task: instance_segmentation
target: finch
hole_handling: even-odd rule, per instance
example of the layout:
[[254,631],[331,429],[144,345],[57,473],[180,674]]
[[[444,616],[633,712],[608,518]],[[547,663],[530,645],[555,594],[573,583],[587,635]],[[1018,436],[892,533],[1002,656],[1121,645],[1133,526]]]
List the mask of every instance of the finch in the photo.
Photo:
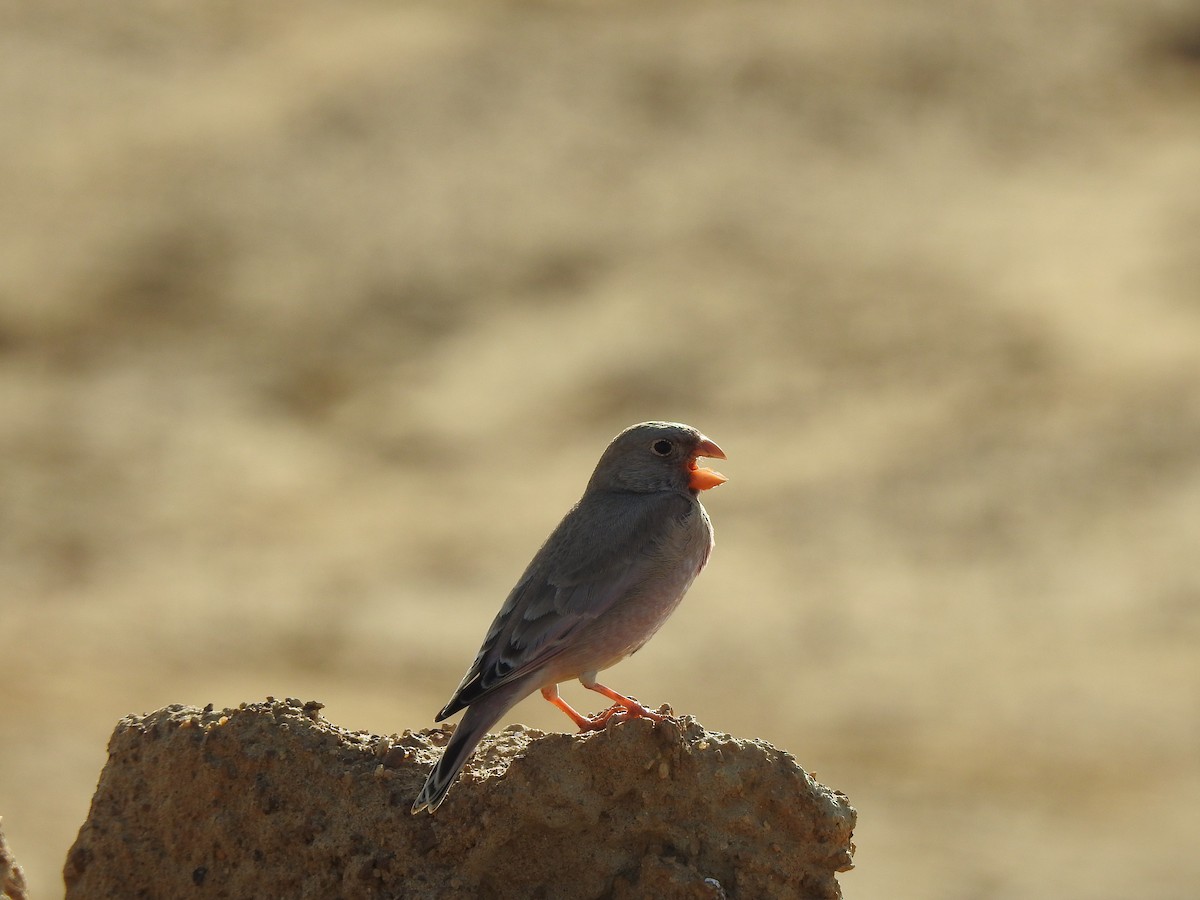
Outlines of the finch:
[[[694,428],[680,423],[646,422],[629,427],[614,438],[603,453],[581,497],[540,548],[508,596],[491,625],[475,659],[453,696],[436,717],[441,722],[464,708],[466,712],[413,804],[412,813],[436,810],[479,740],[511,707],[537,690],[584,731],[602,728],[613,715],[661,720],[665,717],[597,682],[597,675],[640,649],[666,621],[707,562],[714,544],[713,529],[698,494],[726,481],[725,476],[696,464],[699,457],[726,459],[722,449]],[[580,714],[559,696],[558,684],[576,678],[587,688],[608,697],[615,705],[591,718]]]

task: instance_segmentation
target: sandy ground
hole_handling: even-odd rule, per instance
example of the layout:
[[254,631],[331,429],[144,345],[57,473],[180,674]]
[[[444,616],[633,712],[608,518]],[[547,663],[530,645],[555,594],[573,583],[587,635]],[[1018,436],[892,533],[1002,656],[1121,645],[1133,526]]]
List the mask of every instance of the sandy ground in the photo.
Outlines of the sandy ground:
[[[386,733],[425,725],[454,687],[512,579],[578,493],[609,436],[636,420],[668,417],[697,425],[727,449],[729,482],[706,498],[719,537],[712,563],[666,630],[605,680],[653,704],[668,701],[711,728],[778,743],[859,808],[857,869],[842,878],[848,898],[1194,898],[1200,882],[1200,4],[1151,0],[747,2],[417,4],[278,2],[80,4],[25,0],[0,11],[0,229],[0,607],[3,624],[0,816],[37,897],[54,896],[118,717],[175,703],[230,705],[271,695],[321,699],[332,722]],[[538,728],[563,728],[563,717],[535,697],[512,715]]]

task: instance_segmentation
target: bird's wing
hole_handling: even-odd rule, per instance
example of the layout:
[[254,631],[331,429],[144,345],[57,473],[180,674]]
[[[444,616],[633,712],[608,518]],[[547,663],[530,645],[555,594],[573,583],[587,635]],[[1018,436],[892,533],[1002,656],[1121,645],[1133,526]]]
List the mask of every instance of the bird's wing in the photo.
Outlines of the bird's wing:
[[575,630],[604,614],[657,565],[655,548],[674,524],[697,512],[694,500],[676,492],[659,493],[587,496],[567,515],[534,558],[498,613],[474,662],[453,697],[437,717],[441,721],[500,686],[546,664],[567,647]]

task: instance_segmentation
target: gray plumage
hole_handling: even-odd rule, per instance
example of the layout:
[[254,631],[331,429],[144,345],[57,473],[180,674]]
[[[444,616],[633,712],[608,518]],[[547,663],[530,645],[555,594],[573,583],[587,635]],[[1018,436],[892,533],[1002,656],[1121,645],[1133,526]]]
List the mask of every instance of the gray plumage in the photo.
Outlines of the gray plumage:
[[596,675],[639,649],[664,624],[707,561],[713,545],[712,526],[697,494],[724,481],[723,476],[695,465],[697,456],[725,458],[720,448],[694,429],[678,423],[648,422],[630,427],[614,438],[600,459],[580,499],[550,535],[513,588],[493,622],[474,661],[452,697],[436,718],[441,721],[465,708],[465,714],[412,808],[435,811],[480,738],[515,704],[538,689],[583,728],[595,727],[607,717],[583,718],[558,697],[556,684],[573,679],[613,699],[631,715],[659,716],[596,682]]

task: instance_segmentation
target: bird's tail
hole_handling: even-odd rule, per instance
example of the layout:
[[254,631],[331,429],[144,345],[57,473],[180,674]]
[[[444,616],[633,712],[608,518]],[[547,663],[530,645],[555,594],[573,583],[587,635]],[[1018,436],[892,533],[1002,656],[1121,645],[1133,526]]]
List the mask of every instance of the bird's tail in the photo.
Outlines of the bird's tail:
[[527,679],[521,679],[516,682],[503,686],[479,699],[469,707],[451,737],[443,754],[431,771],[411,810],[415,814],[426,809],[432,814],[443,801],[452,784],[477,744],[492,726],[514,705],[533,690]]

